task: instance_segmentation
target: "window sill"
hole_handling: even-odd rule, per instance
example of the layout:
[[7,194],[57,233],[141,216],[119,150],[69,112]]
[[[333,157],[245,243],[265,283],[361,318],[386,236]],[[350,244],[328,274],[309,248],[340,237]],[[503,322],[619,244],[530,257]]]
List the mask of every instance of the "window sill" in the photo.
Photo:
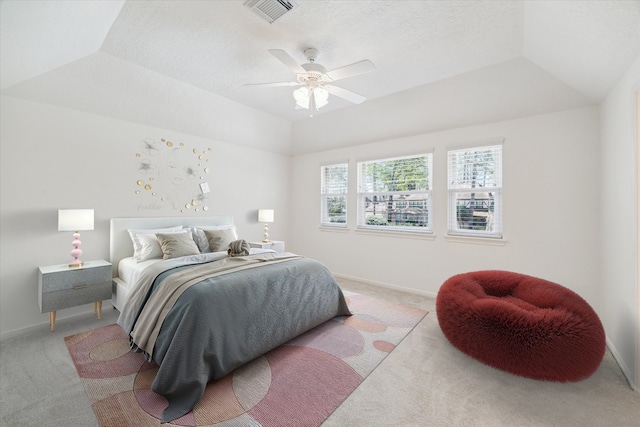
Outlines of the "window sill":
[[468,236],[450,235],[446,235],[444,239],[448,242],[457,243],[478,244],[482,245],[499,246],[505,246],[507,242],[504,238],[500,238],[480,237]]
[[356,233],[361,234],[365,234],[381,236],[388,236],[414,239],[429,240],[434,241],[436,236],[432,233],[424,232],[413,232],[397,230],[385,230],[365,228],[359,228],[361,227],[355,229]]
[[336,226],[320,225],[318,230],[325,232],[332,232],[345,233],[349,232],[349,228],[346,226]]

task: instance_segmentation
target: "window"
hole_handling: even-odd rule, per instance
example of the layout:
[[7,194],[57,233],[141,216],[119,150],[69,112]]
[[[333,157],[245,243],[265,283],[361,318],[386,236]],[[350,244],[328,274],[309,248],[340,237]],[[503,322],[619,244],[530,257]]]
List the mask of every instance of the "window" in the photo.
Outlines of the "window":
[[347,201],[348,175],[348,163],[343,163],[339,164],[321,166],[321,225],[338,226],[342,226],[346,227],[347,217]]
[[452,150],[448,151],[448,195],[449,199],[448,234],[483,237],[502,238],[502,144]]
[[364,228],[370,228],[374,229],[419,232],[431,232],[431,175],[432,153],[408,157],[394,158],[363,162],[358,162],[358,226]]

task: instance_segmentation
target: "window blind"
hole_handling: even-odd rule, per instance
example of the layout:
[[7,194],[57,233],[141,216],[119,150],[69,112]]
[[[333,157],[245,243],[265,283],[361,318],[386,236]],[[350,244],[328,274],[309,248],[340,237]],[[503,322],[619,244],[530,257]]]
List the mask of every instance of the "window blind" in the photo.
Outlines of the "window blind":
[[339,163],[341,164],[326,165],[321,167],[321,225],[346,226],[347,214],[348,169],[348,163]]
[[452,150],[448,150],[448,234],[502,238],[502,144]]

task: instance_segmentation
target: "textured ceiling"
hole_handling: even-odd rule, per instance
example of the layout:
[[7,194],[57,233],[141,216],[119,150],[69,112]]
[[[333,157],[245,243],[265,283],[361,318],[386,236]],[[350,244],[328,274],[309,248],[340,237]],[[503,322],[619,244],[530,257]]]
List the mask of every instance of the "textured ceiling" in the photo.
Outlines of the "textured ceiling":
[[[445,77],[512,58],[521,55],[522,4],[497,2],[343,1],[301,1],[299,7],[270,25],[238,2],[193,2],[188,9],[173,1],[159,7],[155,2],[127,2],[102,47],[103,51],[174,78],[279,116],[291,119],[306,117],[308,113],[295,110],[290,88],[244,87],[245,83],[273,82],[295,80],[295,75],[266,50],[276,48],[285,50],[301,63],[307,62],[302,50],[315,46],[320,52],[317,62],[330,70],[365,59],[371,60],[377,67],[375,72],[341,81],[338,85],[372,99],[417,86]],[[345,100],[333,99],[326,110],[349,105]]]
[[[297,0],[298,7],[271,24],[244,6],[242,1],[22,1],[4,0],[0,3],[2,93],[133,120],[137,117],[122,117],[127,105],[138,105],[146,94],[141,87],[158,95],[189,91],[189,103],[204,108],[222,97],[290,122],[308,118],[308,111],[295,109],[290,87],[247,87],[243,84],[295,80],[294,74],[270,54],[267,49],[284,49],[300,63],[306,62],[302,51],[309,46],[320,50],[317,62],[330,70],[368,58],[377,66],[374,72],[338,81],[337,85],[367,97],[368,102],[519,59],[537,72],[544,71],[592,104],[598,104],[640,52],[640,1],[321,1]],[[354,105],[333,95],[321,115]],[[153,98],[149,98],[148,111],[132,113],[154,115]],[[517,84],[518,74],[508,77]],[[533,72],[522,70],[525,77]],[[521,84],[531,83],[524,77]]]

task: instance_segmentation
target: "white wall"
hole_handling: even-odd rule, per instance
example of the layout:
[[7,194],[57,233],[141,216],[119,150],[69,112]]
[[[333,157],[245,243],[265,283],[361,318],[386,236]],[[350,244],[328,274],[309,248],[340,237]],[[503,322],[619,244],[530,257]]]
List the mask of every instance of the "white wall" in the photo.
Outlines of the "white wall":
[[[297,251],[325,262],[334,273],[435,295],[443,281],[454,274],[481,269],[506,269],[545,278],[564,285],[579,293],[601,314],[604,308],[599,300],[599,199],[599,111],[595,106],[550,114],[383,141],[352,147],[294,156],[292,168],[292,229],[289,245]],[[435,240],[409,239],[394,236],[364,234],[356,232],[356,161],[417,153],[434,149],[433,223]],[[504,245],[486,245],[452,242],[445,239],[447,202],[446,179],[446,148],[448,144],[460,144],[495,137],[504,137]],[[320,199],[320,165],[349,159],[350,180],[348,200],[349,232],[323,232],[319,227]],[[363,115],[351,125],[366,130],[368,121],[375,121],[374,117]]]
[[[270,225],[270,233],[273,239],[287,239],[289,196],[289,157],[264,151],[83,112],[1,96],[0,153],[0,338],[48,323],[48,316],[39,312],[37,293],[37,266],[66,263],[70,260],[71,234],[57,231],[57,208],[95,208],[95,230],[82,232],[84,259],[109,259],[109,219],[115,217],[233,215],[241,237],[250,240],[261,239],[263,226],[257,222],[257,209],[265,207],[276,209],[276,222]],[[212,149],[207,155],[211,172],[205,177],[211,187],[207,212],[190,210],[183,214],[170,204],[159,203],[143,191],[142,195],[135,194],[137,180],[145,177],[138,171],[136,153],[141,151],[140,141],[146,138],[158,140],[162,138],[201,150]],[[58,319],[91,310],[90,305],[59,311]],[[254,123],[247,123],[256,139],[271,131],[268,126],[256,127]],[[175,197],[181,202],[182,193],[174,193]],[[153,188],[161,192],[167,188]]]
[[640,314],[637,241],[639,232],[637,204],[639,188],[637,186],[638,158],[636,94],[640,88],[640,56],[611,91],[601,106],[602,125],[601,166],[601,180],[602,214],[600,227],[602,231],[602,246],[601,253],[602,275],[601,299],[605,308],[604,323],[610,346],[615,350],[617,359],[628,378],[634,379],[636,388],[640,386]]

